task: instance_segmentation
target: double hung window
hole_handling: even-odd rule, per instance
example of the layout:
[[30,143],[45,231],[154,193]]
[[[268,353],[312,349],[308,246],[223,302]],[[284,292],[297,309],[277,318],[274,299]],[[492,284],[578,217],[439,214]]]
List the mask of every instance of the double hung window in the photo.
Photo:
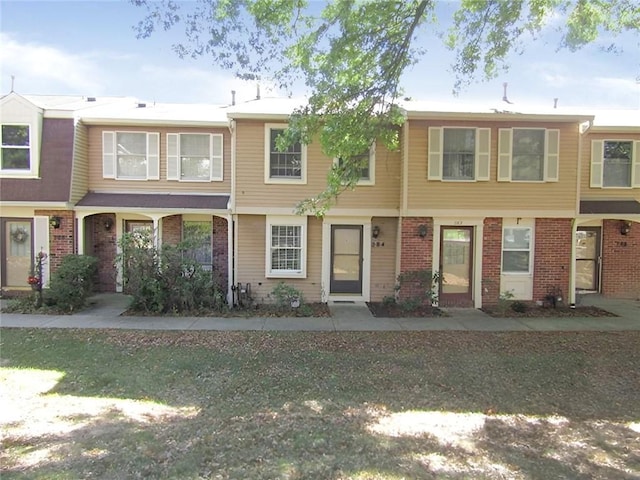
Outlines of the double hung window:
[[267,248],[266,269],[268,277],[300,278],[306,276],[306,218],[285,218],[267,217]]
[[490,128],[441,127],[430,127],[428,137],[428,180],[455,181],[489,181],[490,157]]
[[223,135],[219,134],[187,133],[167,134],[167,180],[194,181],[223,181]]
[[[367,151],[355,156],[351,158],[351,162],[356,165],[359,171],[359,179],[357,183],[359,185],[375,185],[375,144],[373,144]],[[339,167],[342,167],[344,160],[341,158],[337,158],[336,162]]]
[[502,273],[531,273],[531,267],[532,229],[529,227],[506,227],[503,231],[502,254]]
[[559,130],[532,128],[499,129],[498,181],[529,182],[547,182],[558,181],[559,173]]
[[267,124],[265,127],[265,183],[306,183],[306,147],[299,142],[295,142],[282,151],[278,147],[278,139],[286,129],[286,125],[274,124]]
[[640,141],[622,140],[593,140],[592,145],[591,172],[591,187],[614,188],[640,188]]
[[0,170],[7,171],[30,172],[31,166],[30,130],[28,125],[1,125],[1,137]]
[[122,132],[115,132],[103,131],[103,177],[125,180],[159,180],[159,133],[130,131]]

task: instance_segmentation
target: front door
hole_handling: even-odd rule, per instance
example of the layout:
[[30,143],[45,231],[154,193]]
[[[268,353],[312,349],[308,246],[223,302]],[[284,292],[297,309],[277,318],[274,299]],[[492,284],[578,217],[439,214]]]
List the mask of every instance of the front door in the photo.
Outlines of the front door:
[[441,275],[440,301],[442,305],[469,305],[472,301],[472,270],[473,260],[472,256],[473,248],[473,227],[441,227],[440,271]]
[[576,233],[576,289],[586,291],[599,291],[600,249],[601,227],[580,227]]
[[29,287],[27,280],[32,270],[32,252],[33,236],[32,222],[29,220],[17,220],[5,220],[3,224],[2,279],[2,286],[7,287]]
[[363,227],[360,225],[333,225],[331,228],[331,266],[330,289],[332,294],[362,294],[363,234]]

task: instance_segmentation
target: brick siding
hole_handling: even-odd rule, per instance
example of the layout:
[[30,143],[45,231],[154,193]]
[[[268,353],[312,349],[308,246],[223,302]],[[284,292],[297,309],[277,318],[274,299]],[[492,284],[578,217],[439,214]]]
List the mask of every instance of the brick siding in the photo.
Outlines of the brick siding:
[[574,240],[572,234],[572,218],[537,218],[535,224],[535,243],[533,301],[543,301],[552,289],[561,289],[563,301],[567,301],[569,289],[569,282],[571,262],[571,251]]
[[626,236],[620,233],[621,220],[604,220],[603,225],[602,267],[601,290],[604,295],[615,298],[640,299],[640,223],[632,221],[630,231]]
[[[93,254],[98,260],[98,276],[96,290],[100,292],[114,292],[116,289],[116,280],[117,272],[114,264],[117,251],[117,243],[115,218],[115,214],[100,214],[89,217],[86,225],[87,233],[87,239],[93,239],[93,245],[87,245],[87,254]],[[108,219],[112,225],[108,231],[105,227],[105,223]]]
[[[424,217],[402,218],[401,254],[400,265],[400,276],[406,276],[412,272],[418,272],[433,269],[433,260],[432,256],[433,248],[433,219]],[[399,299],[405,299],[416,297],[423,296],[425,292],[418,281],[407,280],[402,282],[399,292]],[[420,226],[427,226],[427,234],[424,238],[418,235]]]
[[482,305],[493,305],[497,304],[500,297],[501,267],[502,255],[502,218],[485,218],[484,222],[483,239],[482,272]]
[[[75,230],[74,226],[75,220],[75,216],[73,211],[61,210],[35,210],[35,216],[59,217],[61,220],[59,229],[49,225],[49,255],[48,262],[51,273],[55,272],[61,262],[64,256],[75,253]],[[35,245],[34,255],[39,252],[41,246]]]

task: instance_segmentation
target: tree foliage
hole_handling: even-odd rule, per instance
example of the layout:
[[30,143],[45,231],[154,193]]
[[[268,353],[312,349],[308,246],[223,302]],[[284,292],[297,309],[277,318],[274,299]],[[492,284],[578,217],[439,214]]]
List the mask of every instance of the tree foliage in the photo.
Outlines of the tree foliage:
[[[240,78],[273,81],[281,88],[289,89],[302,80],[309,91],[309,100],[292,114],[281,148],[297,140],[307,144],[318,138],[326,155],[345,160],[329,172],[327,189],[316,197],[302,202],[298,209],[322,214],[345,188],[353,188],[359,179],[360,169],[358,163],[349,160],[361,154],[376,140],[393,150],[399,147],[399,129],[404,119],[396,103],[402,94],[400,83],[402,73],[426,54],[426,50],[417,46],[419,35],[434,25],[438,3],[434,0],[388,0],[374,1],[338,0],[320,3],[303,0],[209,0],[185,4],[173,1],[131,0],[133,4],[146,8],[145,17],[137,25],[138,37],[148,37],[158,28],[167,30],[181,24],[185,27],[185,42],[173,46],[180,57],[210,56],[214,65],[231,71]],[[555,18],[562,18],[560,46],[575,50],[597,38],[599,34],[640,30],[640,8],[635,0],[462,0],[452,19],[452,25],[444,40],[454,54],[454,93],[476,78],[494,78],[506,63],[509,53],[522,49],[525,41],[536,35]]]

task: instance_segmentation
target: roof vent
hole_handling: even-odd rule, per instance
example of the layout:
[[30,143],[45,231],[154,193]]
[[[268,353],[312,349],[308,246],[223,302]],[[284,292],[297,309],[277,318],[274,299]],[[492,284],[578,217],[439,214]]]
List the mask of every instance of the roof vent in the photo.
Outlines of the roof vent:
[[137,106],[137,108],[144,108],[146,107],[146,103],[138,103]]
[[88,102],[96,102],[96,97],[87,97],[86,100]]

